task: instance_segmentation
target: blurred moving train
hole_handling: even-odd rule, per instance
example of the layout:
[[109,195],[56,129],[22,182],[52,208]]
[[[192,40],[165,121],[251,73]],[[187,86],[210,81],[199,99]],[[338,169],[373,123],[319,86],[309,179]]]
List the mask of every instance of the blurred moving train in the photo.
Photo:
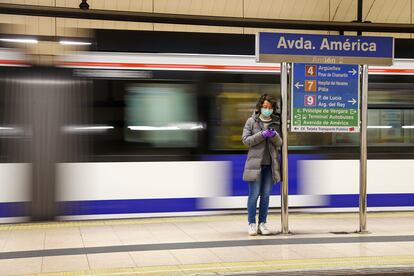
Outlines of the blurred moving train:
[[[55,215],[62,219],[117,218],[151,216],[186,215],[216,211],[225,212],[245,209],[248,185],[241,180],[247,151],[240,138],[245,121],[252,113],[257,98],[264,93],[273,94],[280,98],[279,64],[256,64],[254,56],[178,54],[143,54],[85,52],[65,56],[60,59],[58,68],[3,68],[1,81],[0,146],[0,219],[11,221],[31,215],[27,209],[34,197],[40,198],[51,193],[57,206]],[[368,122],[368,210],[414,210],[414,182],[411,177],[414,165],[414,60],[396,60],[392,67],[369,67]],[[353,211],[358,208],[359,186],[359,133],[289,133],[289,210],[336,211]],[[271,208],[280,208],[280,186],[275,184],[271,198]],[[6,58],[2,58],[3,65],[24,65],[24,62],[6,62]],[[53,189],[38,189],[45,181],[50,182]]]

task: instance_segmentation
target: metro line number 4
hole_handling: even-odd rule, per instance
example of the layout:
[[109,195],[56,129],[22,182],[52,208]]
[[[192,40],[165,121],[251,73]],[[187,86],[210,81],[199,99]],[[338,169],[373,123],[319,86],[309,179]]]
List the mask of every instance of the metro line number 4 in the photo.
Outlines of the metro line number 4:
[[[316,77],[317,75],[317,66],[315,65],[305,65],[305,77]],[[316,91],[316,80],[305,80],[305,91]]]
[[316,70],[317,70],[315,65],[305,65],[305,76],[312,76],[312,77],[316,76]]

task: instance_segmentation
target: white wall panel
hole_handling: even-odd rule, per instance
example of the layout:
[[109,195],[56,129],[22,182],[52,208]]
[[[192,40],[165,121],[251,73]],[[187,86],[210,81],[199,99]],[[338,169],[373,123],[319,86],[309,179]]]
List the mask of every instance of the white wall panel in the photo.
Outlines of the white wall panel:
[[[217,197],[203,198],[200,202],[200,207],[207,209],[235,209],[246,208],[247,204],[248,195],[247,194],[244,196],[237,196]],[[321,195],[289,195],[289,207],[300,207],[317,206],[321,206],[329,204],[327,196]],[[278,195],[271,195],[269,205],[270,208],[281,208],[281,197]],[[277,189],[281,188],[277,184]]]
[[0,202],[18,202],[29,201],[31,200],[30,191],[31,168],[31,164],[17,163],[0,163]]
[[[311,195],[336,194],[359,194],[359,160],[305,160],[299,162],[299,168],[298,177],[300,181],[300,193]],[[414,170],[414,160],[368,160],[367,177],[367,192],[372,194],[395,193],[414,193],[414,182],[411,175]]]
[[57,192],[57,201],[83,200],[126,199],[203,197],[227,196],[230,180],[231,162],[216,162],[136,162],[114,163],[65,163],[57,165]]

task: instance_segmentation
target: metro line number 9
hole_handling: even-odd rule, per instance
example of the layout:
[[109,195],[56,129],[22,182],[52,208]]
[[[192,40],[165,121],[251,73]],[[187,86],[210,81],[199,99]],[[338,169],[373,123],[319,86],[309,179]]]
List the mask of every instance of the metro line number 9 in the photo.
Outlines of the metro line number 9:
[[316,95],[304,95],[304,106],[316,106]]

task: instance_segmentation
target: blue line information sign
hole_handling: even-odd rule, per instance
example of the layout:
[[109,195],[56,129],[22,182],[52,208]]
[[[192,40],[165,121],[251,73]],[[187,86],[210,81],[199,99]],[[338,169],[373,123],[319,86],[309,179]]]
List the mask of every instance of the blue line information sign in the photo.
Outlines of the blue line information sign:
[[256,41],[256,57],[258,62],[305,62],[335,64],[357,64],[380,65],[392,65],[394,54],[394,38],[390,37],[358,36],[328,35],[302,34],[272,33],[261,32],[257,34]]
[[359,65],[319,64],[297,63],[292,65],[292,74],[291,89],[292,93],[291,126],[291,131],[296,132],[359,132]]

